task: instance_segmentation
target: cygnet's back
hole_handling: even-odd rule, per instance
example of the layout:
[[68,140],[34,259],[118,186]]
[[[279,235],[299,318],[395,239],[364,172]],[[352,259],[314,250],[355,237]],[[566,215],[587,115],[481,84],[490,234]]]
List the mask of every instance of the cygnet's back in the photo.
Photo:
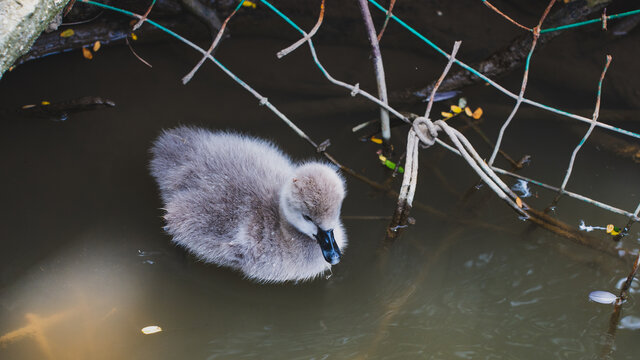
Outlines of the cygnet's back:
[[180,127],[164,132],[156,141],[152,149],[151,171],[159,185],[166,212],[166,229],[176,243],[184,247],[204,261],[241,270],[249,277],[262,281],[278,281],[314,278],[339,260],[341,249],[347,244],[338,215],[344,193],[343,181],[332,168],[315,162],[297,167],[271,143],[259,139],[226,132],[213,133],[199,128]]

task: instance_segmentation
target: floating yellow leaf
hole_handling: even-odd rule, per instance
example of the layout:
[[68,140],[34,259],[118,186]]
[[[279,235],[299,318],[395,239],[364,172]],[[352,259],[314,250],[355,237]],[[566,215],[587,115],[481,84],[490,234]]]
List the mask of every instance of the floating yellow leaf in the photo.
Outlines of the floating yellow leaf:
[[478,118],[479,120],[483,113],[483,112],[482,108],[479,107],[473,112],[472,117],[477,120]]
[[251,1],[244,1],[242,5],[244,7],[248,7],[253,8],[255,9],[257,5],[255,5],[257,4]]
[[606,232],[614,236],[620,234],[620,229],[615,227],[613,224],[608,224],[606,228]]
[[441,115],[446,119],[447,119],[453,116],[453,114],[446,112],[441,112]]
[[522,200],[518,197],[516,197],[515,201],[518,207],[520,208],[524,207],[523,206]]
[[100,49],[101,45],[100,41],[96,41],[93,45],[93,51],[96,52]]
[[457,114],[462,112],[462,109],[458,106],[454,105],[450,105],[452,106],[450,107],[453,112]]
[[154,326],[148,326],[141,329],[141,332],[146,335],[150,334],[154,334],[162,331],[162,328],[158,326],[152,325]]
[[134,40],[134,41],[138,39],[137,35],[136,34],[132,32],[131,35],[132,40]]
[[7,70],[11,72],[12,70],[13,72],[14,67],[15,66],[12,66]]
[[48,101],[41,101],[41,105],[50,105],[50,102]]
[[382,139],[377,138],[373,136],[369,139],[373,142],[377,144],[382,144]]
[[72,29],[66,29],[60,33],[60,36],[66,38],[66,37],[70,37],[74,35],[74,30]]
[[83,46],[82,51],[84,58],[91,60],[93,57],[93,55],[89,49]]

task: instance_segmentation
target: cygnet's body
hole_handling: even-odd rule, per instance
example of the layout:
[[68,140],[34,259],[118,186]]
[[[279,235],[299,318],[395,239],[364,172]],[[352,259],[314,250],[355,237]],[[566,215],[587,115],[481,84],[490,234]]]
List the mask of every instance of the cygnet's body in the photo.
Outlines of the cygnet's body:
[[151,172],[158,182],[166,213],[167,232],[173,236],[173,240],[204,261],[241,270],[247,277],[264,282],[311,279],[327,270],[340,259],[341,252],[348,243],[339,217],[340,209],[345,193],[343,180],[331,167],[317,162],[311,162],[296,166],[272,144],[263,140],[227,132],[212,132],[199,128],[180,127],[164,132],[155,142],[152,148]]

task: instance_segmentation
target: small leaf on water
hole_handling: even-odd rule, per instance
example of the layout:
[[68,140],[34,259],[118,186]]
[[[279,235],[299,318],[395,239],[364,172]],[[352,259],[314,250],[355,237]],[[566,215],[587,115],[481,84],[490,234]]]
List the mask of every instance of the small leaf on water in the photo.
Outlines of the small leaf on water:
[[478,118],[479,120],[483,113],[483,112],[482,108],[479,107],[473,112],[472,117],[477,120]]
[[74,34],[74,30],[72,29],[66,29],[60,33],[60,36],[64,38],[73,36]]
[[146,335],[150,334],[154,334],[162,331],[162,328],[158,326],[154,325],[152,326],[148,326],[141,329],[141,332]]
[[101,45],[100,41],[95,41],[94,45],[93,46],[93,51],[96,52],[100,49]]
[[523,207],[523,204],[521,199],[519,198],[521,197],[516,197],[516,200],[515,201],[518,207],[521,208]]
[[93,55],[89,49],[83,46],[82,51],[84,58],[91,60],[93,57]]
[[253,8],[255,9],[257,5],[255,5],[257,4],[251,1],[245,0],[242,5],[244,7],[248,7]]
[[450,107],[453,112],[457,114],[462,112],[462,109],[458,106],[454,105],[450,105],[452,106]]
[[464,109],[464,107],[465,109],[467,105],[467,101],[466,98],[462,97],[459,100],[458,105],[459,107]]
[[591,301],[603,304],[612,304],[617,300],[617,296],[609,292],[603,291],[594,291],[589,294],[589,298]]
[[22,109],[27,109],[35,107],[37,105],[31,104],[26,105],[22,106]]
[[469,107],[465,107],[464,110],[466,115],[470,117],[474,116],[473,115],[473,113]]
[[441,115],[446,119],[447,119],[453,116],[453,114],[446,112],[441,112]]
[[373,142],[377,144],[382,144],[383,140],[373,136],[369,139]]
[[45,100],[46,101],[41,101],[41,105],[50,105],[50,102]]
[[606,232],[609,234],[614,236],[620,234],[621,229],[620,229],[616,227],[612,224],[608,224],[606,228]]
[[134,41],[138,39],[137,35],[136,34],[132,32],[131,35],[132,40],[134,40]]

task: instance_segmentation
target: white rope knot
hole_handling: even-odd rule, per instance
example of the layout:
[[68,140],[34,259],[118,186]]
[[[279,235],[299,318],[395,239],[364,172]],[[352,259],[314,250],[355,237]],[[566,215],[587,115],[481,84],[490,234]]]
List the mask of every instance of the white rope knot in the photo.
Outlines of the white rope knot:
[[420,139],[422,147],[424,148],[432,146],[435,142],[438,135],[438,131],[442,129],[433,123],[430,119],[423,117],[419,117],[414,120],[413,125],[413,129],[417,137]]

